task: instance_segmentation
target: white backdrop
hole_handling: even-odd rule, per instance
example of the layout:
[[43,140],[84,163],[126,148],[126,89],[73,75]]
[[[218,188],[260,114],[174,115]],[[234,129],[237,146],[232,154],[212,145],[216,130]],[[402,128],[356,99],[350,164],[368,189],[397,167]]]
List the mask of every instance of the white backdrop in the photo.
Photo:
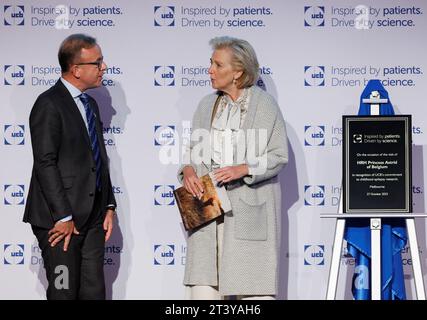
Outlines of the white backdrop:
[[[185,296],[182,282],[186,251],[185,234],[171,192],[177,186],[176,173],[178,164],[162,164],[159,160],[159,151],[162,145],[174,143],[178,148],[190,129],[190,120],[200,99],[212,91],[207,73],[211,51],[208,42],[214,36],[229,35],[246,39],[255,47],[261,67],[261,85],[276,98],[284,115],[288,131],[290,161],[281,176],[283,192],[283,232],[280,283],[280,299],[321,299],[325,297],[335,222],[319,218],[321,213],[336,213],[341,181],[341,115],[357,113],[360,95],[368,78],[383,79],[396,112],[413,115],[413,195],[415,213],[425,213],[426,121],[424,96],[427,80],[424,74],[427,69],[426,19],[427,3],[423,1],[353,1],[245,0],[211,1],[206,0],[164,1],[107,0],[103,1],[2,0],[0,8],[0,125],[2,137],[0,144],[0,216],[0,299],[44,299],[46,281],[39,249],[29,225],[21,222],[31,173],[32,158],[28,116],[36,97],[54,83],[60,75],[56,54],[60,43],[70,33],[85,32],[97,38],[109,68],[102,88],[91,91],[101,108],[114,188],[118,203],[118,222],[112,238],[106,245],[105,270],[109,299],[181,299]],[[338,294],[339,299],[351,299],[350,287],[354,261],[343,253]],[[427,268],[425,220],[416,220],[423,267]],[[403,252],[408,299],[413,296],[414,289],[410,255]]]

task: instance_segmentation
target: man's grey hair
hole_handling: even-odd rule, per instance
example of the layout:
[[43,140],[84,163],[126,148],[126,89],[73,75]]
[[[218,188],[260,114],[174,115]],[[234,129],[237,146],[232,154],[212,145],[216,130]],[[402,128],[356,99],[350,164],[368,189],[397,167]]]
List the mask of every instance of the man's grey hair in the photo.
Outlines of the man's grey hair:
[[255,84],[258,78],[259,74],[259,65],[255,51],[248,41],[227,36],[220,37],[216,37],[210,40],[209,43],[212,47],[213,50],[222,49],[230,49],[232,53],[232,65],[235,70],[243,72],[242,76],[238,78],[236,84],[239,89],[249,87]]

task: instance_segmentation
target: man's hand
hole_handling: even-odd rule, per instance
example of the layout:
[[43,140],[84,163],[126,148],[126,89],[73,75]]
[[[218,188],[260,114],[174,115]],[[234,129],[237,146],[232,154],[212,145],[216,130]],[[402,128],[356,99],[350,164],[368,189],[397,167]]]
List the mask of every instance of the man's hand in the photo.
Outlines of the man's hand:
[[241,164],[243,165],[229,166],[223,168],[217,169],[214,172],[214,176],[217,182],[220,183],[226,183],[235,180],[239,179],[247,175],[248,175],[248,166],[245,164]]
[[103,227],[105,232],[106,232],[105,237],[105,242],[108,241],[112,233],[113,228],[113,224],[114,210],[108,209],[107,210],[106,215],[103,223]]
[[194,169],[192,166],[185,166],[183,170],[183,184],[186,190],[191,193],[193,197],[197,197],[200,200],[202,196],[204,191],[203,186]]
[[71,238],[72,234],[79,234],[79,233],[75,227],[74,224],[73,219],[69,221],[63,222],[59,221],[55,223],[54,227],[48,232],[49,239],[48,240],[51,245],[53,248],[56,244],[64,239],[64,246],[62,250],[67,251]]

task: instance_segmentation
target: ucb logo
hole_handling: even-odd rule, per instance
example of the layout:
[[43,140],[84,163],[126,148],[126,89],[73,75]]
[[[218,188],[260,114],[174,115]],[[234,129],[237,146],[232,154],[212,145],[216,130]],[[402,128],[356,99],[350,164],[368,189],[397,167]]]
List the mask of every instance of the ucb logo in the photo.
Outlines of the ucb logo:
[[323,185],[305,185],[304,188],[304,204],[307,206],[324,206],[325,204],[325,186]]
[[304,85],[307,86],[325,86],[325,67],[323,66],[305,66],[304,69]]
[[25,143],[25,126],[23,125],[5,125],[4,128],[4,144],[7,145],[24,145]]
[[155,6],[154,9],[154,26],[175,26],[175,7],[173,6]]
[[24,24],[24,6],[20,5],[5,5],[4,8],[4,25],[7,26],[23,26]]
[[7,205],[23,205],[24,203],[24,194],[25,192],[24,185],[4,185],[4,204]]
[[174,145],[175,143],[175,126],[173,125],[162,126],[160,125],[155,125],[154,128],[154,144],[155,146]]
[[304,139],[304,145],[307,146],[324,146],[325,144],[325,126],[305,126],[304,129],[305,136]]
[[175,84],[175,66],[154,66],[154,85],[157,86],[174,86]]
[[363,141],[363,134],[353,134],[353,143],[362,143]]
[[24,244],[20,244],[14,245],[16,244],[4,244],[4,264],[7,265],[23,265],[24,263]]
[[25,66],[23,65],[5,65],[4,68],[4,84],[7,85],[23,85],[25,84],[25,80],[24,75],[25,77]]
[[324,265],[324,245],[304,245],[304,265]]
[[304,26],[307,27],[323,27],[325,24],[325,10],[324,6],[305,6],[304,9]]
[[174,193],[174,185],[155,185],[154,188],[154,203],[156,206],[165,205],[171,206],[175,204],[173,191]]
[[175,245],[170,244],[168,245],[154,245],[154,265],[174,265],[175,263]]

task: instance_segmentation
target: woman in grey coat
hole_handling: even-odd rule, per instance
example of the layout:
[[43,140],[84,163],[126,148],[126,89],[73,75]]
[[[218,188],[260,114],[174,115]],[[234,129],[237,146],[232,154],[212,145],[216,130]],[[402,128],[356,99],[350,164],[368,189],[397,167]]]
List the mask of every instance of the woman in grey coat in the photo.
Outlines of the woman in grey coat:
[[[281,215],[281,196],[280,185],[277,176],[288,160],[288,151],[285,125],[281,111],[273,97],[255,85],[258,75],[259,66],[255,52],[247,41],[228,37],[220,37],[210,40],[213,50],[209,71],[212,87],[218,91],[202,99],[193,117],[191,143],[188,150],[188,163],[183,165],[178,172],[178,178],[185,188],[195,196],[200,198],[203,192],[203,187],[198,177],[213,171],[216,182],[226,187],[232,210],[226,213],[222,217],[189,232],[187,242],[187,251],[184,282],[186,286],[186,296],[190,299],[221,299],[227,296],[237,296],[243,299],[272,299],[277,294]],[[200,149],[200,144],[206,147]]]

